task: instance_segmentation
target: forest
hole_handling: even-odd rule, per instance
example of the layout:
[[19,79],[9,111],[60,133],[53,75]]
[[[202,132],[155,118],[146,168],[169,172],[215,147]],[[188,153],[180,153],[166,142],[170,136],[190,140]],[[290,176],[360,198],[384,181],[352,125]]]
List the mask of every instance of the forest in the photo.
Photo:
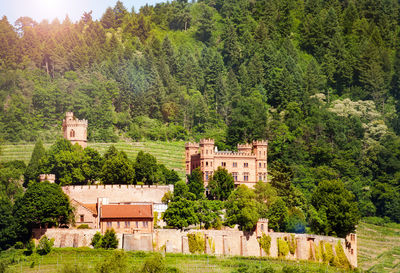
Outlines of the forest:
[[73,111],[77,117],[89,120],[89,142],[114,142],[122,138],[134,140],[197,140],[204,137],[214,137],[219,150],[232,149],[239,143],[260,139],[269,139],[268,159],[271,170],[279,172],[306,204],[313,202],[312,196],[321,181],[339,181],[356,199],[362,217],[378,216],[388,221],[400,222],[400,75],[399,2],[395,0],[238,0],[234,1],[210,0],[189,2],[180,0],[130,10],[120,2],[106,10],[100,20],[94,20],[89,10],[75,23],[69,19],[37,22],[23,16],[13,23],[4,16],[0,21],[0,139],[6,143],[36,142],[39,138],[45,142],[54,142],[61,131],[61,122],[66,111]]

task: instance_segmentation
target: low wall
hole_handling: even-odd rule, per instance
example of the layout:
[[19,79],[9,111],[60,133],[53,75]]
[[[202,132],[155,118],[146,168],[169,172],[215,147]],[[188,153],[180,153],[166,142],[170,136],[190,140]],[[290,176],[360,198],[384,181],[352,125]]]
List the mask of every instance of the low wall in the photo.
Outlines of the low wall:
[[63,192],[68,195],[71,200],[74,199],[82,203],[93,204],[97,202],[97,198],[101,197],[108,198],[110,202],[145,202],[162,203],[161,200],[165,193],[169,191],[173,192],[173,185],[103,185],[77,185],[73,186],[66,186],[62,187]]
[[[267,256],[260,246],[257,239],[259,238],[255,232],[251,233],[234,230],[196,230],[182,231],[174,229],[155,229],[153,233],[117,234],[119,242],[119,247],[128,250],[158,251],[162,250],[168,253],[182,253],[189,254],[189,247],[188,234],[193,233],[202,233],[205,239],[205,247],[204,252],[207,254],[238,256]],[[315,257],[315,249],[321,242],[328,243],[332,246],[332,251],[336,256],[335,249],[335,245],[339,243],[341,244],[348,260],[353,267],[357,267],[357,235],[351,234],[345,239],[326,236],[303,234],[294,234],[271,232],[267,234],[271,237],[270,257],[278,257],[278,249],[277,238],[284,239],[286,236],[290,241],[293,237],[297,245],[294,254],[289,253],[285,258],[295,260],[309,260],[311,255]],[[45,234],[50,238],[55,240],[55,247],[74,247],[89,246],[93,236],[99,229],[43,229],[41,230],[34,230],[34,237],[38,239]]]

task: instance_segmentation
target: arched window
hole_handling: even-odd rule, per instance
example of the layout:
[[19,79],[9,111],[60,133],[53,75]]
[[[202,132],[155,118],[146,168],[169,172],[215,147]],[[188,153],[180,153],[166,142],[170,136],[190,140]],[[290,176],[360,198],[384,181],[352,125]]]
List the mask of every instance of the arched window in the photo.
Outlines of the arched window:
[[70,137],[75,137],[75,131],[72,129],[70,132]]

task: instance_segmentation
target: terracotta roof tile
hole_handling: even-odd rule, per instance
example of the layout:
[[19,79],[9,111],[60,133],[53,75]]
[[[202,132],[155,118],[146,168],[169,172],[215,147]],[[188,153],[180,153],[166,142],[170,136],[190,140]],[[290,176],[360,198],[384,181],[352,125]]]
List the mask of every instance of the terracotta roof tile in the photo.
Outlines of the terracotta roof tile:
[[114,205],[103,205],[101,208],[101,218],[153,218],[151,205],[122,205],[116,204]]

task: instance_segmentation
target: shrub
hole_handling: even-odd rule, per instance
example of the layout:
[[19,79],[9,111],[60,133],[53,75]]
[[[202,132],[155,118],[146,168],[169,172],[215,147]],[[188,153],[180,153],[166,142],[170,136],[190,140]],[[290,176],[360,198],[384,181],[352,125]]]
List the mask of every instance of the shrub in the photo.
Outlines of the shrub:
[[188,238],[189,250],[191,253],[204,253],[205,245],[205,239],[203,233],[199,232],[198,233],[194,233],[188,234]]
[[54,244],[54,239],[49,240],[45,234],[40,240],[37,249],[37,253],[41,255],[46,255],[51,252],[52,248]]
[[24,254],[29,256],[30,255],[32,254],[35,249],[35,244],[33,240],[34,239],[31,239],[27,242],[26,247],[26,252],[25,250]]
[[289,252],[289,248],[288,243],[284,240],[280,238],[277,239],[278,251],[278,256],[281,257],[285,257],[287,256]]
[[346,256],[340,241],[339,240],[335,247],[336,256],[334,260],[334,265],[338,267],[343,267],[341,268],[349,269],[350,268],[350,264]]
[[7,269],[8,265],[6,261],[4,260],[0,260],[0,273],[5,273]]
[[103,237],[100,232],[96,232],[96,233],[93,237],[91,243],[91,244],[95,249],[100,248],[101,248],[102,238]]
[[334,260],[334,255],[333,251],[332,246],[329,242],[325,243],[325,261],[323,262],[330,263],[328,264],[332,265]]
[[126,253],[122,250],[118,250],[114,252],[112,256],[107,257],[104,261],[97,265],[96,270],[96,272],[103,273],[121,273],[128,272],[128,264],[127,257]]
[[321,260],[321,256],[322,254],[320,248],[320,244],[318,244],[318,245],[314,243],[315,253],[315,261],[319,262]]
[[260,246],[269,257],[270,254],[271,238],[268,234],[268,237],[264,232],[261,237],[258,240]]
[[17,249],[23,249],[24,247],[23,243],[19,241],[15,243],[14,248]]
[[[142,267],[140,272],[143,273],[164,273],[166,270],[165,260],[164,259],[160,253],[155,253],[145,260],[143,267]],[[172,271],[170,272],[175,272],[173,271]]]
[[91,228],[87,225],[89,224],[82,224],[78,226],[77,229],[89,229]]
[[118,246],[118,240],[115,233],[114,229],[110,229],[106,231],[102,239],[101,246],[102,248],[109,249],[116,249]]
[[297,243],[295,237],[294,233],[293,235],[292,233],[290,239],[288,242],[289,250],[291,254],[295,254],[296,249],[297,247]]
[[60,273],[85,273],[89,271],[89,269],[87,265],[83,264],[67,264],[69,263],[65,264],[59,272]]

